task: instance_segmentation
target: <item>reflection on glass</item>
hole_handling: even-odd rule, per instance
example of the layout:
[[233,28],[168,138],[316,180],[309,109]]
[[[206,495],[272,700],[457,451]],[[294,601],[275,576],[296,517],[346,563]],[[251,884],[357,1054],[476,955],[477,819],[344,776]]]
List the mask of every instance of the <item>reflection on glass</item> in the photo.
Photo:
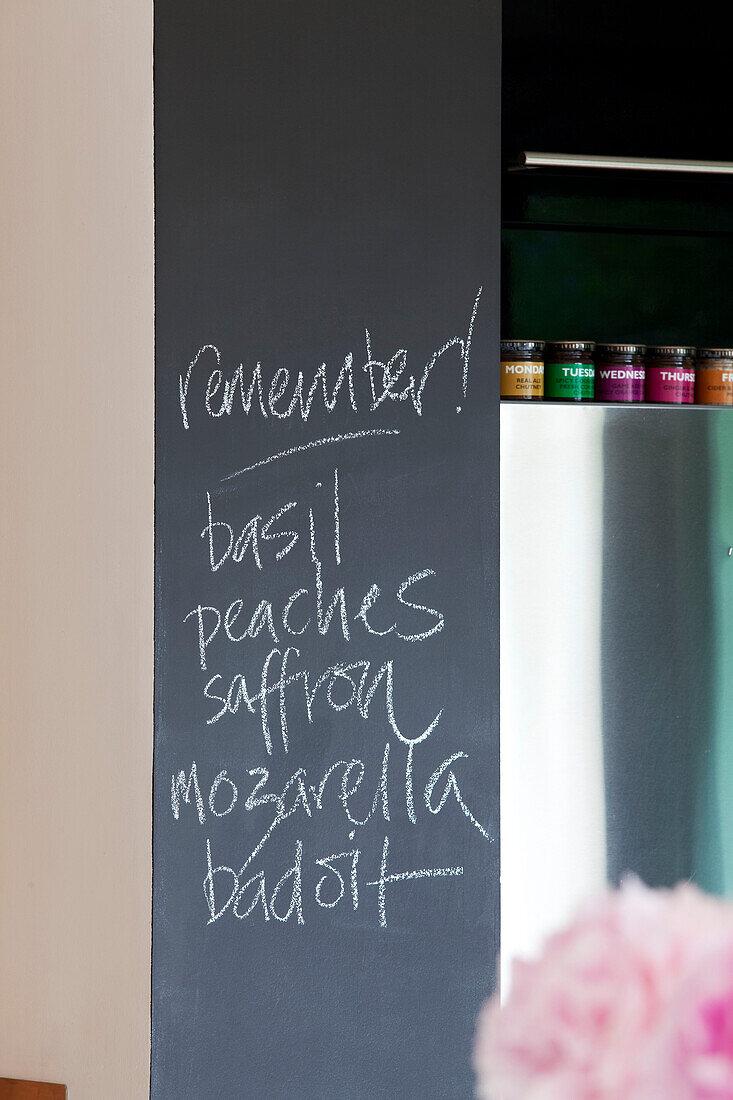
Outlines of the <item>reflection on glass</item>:
[[726,409],[618,409],[502,406],[502,922],[504,973],[512,956],[531,954],[547,932],[564,921],[583,897],[632,870],[655,886],[692,878],[711,891],[733,893],[733,602],[733,413]]
[[712,714],[710,745],[702,771],[696,835],[695,864],[699,883],[708,890],[733,896],[733,553],[733,414],[727,417],[722,409],[711,418],[708,443],[710,458],[710,488],[709,571],[711,591],[711,628],[713,637],[711,710]]
[[564,922],[583,897],[601,887],[605,880],[605,820],[603,780],[600,633],[601,629],[602,443],[594,417],[585,420],[575,408],[520,407],[501,407],[501,619],[502,953],[504,989],[509,960],[517,955],[532,955],[548,930]]

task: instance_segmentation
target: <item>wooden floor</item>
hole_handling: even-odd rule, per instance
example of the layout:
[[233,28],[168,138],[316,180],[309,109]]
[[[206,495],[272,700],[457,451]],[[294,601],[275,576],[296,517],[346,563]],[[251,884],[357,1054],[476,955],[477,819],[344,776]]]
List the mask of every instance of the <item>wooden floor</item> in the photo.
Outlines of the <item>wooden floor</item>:
[[67,1093],[65,1085],[60,1084],[46,1083],[0,1078],[0,1100],[66,1100]]

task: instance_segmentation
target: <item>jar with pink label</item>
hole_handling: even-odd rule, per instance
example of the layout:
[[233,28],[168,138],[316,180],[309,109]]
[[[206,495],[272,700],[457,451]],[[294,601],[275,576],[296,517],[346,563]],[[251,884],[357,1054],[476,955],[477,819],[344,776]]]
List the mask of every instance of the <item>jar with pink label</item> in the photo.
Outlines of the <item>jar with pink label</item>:
[[600,402],[627,403],[638,403],[644,401],[645,387],[645,346],[636,344],[596,344],[595,355],[595,401]]
[[648,403],[693,404],[695,395],[695,361],[696,349],[692,347],[674,346],[654,346],[647,348],[645,398]]

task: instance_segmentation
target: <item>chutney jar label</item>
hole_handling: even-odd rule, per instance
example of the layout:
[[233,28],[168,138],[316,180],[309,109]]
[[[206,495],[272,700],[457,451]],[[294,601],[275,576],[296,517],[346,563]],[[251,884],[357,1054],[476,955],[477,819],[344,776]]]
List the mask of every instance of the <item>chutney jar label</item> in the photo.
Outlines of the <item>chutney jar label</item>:
[[695,389],[695,400],[697,404],[714,405],[733,405],[733,366],[726,367],[698,367],[696,372]]
[[595,378],[595,401],[616,402],[640,402],[644,401],[645,385],[645,370],[641,368],[624,367],[608,368],[597,367]]
[[544,363],[540,361],[522,362],[516,362],[501,360],[501,380],[500,389],[501,397],[518,398],[539,398],[543,396],[544,390]]
[[695,371],[681,368],[653,366],[646,366],[646,401],[654,403],[678,403],[683,404],[694,403],[695,393]]
[[578,363],[545,363],[545,396],[552,399],[581,401],[594,399],[594,383],[595,369],[593,365]]

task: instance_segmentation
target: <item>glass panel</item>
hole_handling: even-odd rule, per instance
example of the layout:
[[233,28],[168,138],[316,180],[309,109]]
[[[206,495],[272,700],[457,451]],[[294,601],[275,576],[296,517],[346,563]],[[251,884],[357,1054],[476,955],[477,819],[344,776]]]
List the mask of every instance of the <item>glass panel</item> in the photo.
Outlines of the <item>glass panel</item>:
[[534,951],[543,935],[567,917],[583,896],[631,871],[660,886],[690,877],[713,891],[733,893],[733,590],[733,414],[727,409],[625,409],[503,405],[502,410],[502,870],[504,959]]

